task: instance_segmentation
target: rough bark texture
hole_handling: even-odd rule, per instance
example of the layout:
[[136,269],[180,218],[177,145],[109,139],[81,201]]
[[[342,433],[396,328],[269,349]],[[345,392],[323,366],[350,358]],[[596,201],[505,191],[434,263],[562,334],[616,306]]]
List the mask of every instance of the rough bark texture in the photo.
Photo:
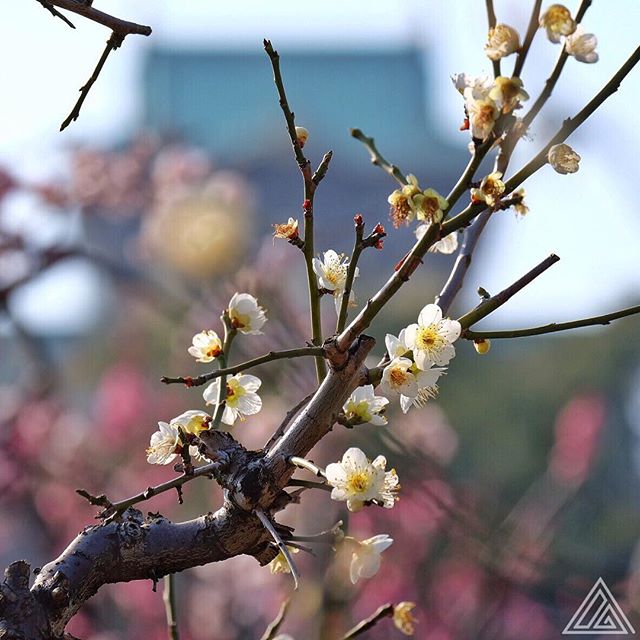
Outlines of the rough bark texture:
[[225,503],[218,511],[187,522],[173,523],[158,514],[144,515],[132,507],[116,518],[107,519],[102,525],[86,527],[56,560],[44,566],[29,590],[30,566],[24,561],[13,562],[5,572],[5,579],[0,588],[0,640],[71,640],[64,632],[65,626],[86,600],[96,593],[102,585],[141,579],[157,580],[166,574],[244,554],[251,555],[264,565],[276,556],[277,548],[253,511],[258,507],[271,517],[294,500],[284,489],[295,470],[288,462],[289,456],[304,456],[330,431],[345,400],[365,377],[364,360],[376,342],[371,337],[361,336],[347,352],[339,351],[331,340],[326,345],[329,373],[307,406],[269,451],[248,451],[230,435],[219,431],[202,433],[200,447],[217,466],[212,475],[225,489]]

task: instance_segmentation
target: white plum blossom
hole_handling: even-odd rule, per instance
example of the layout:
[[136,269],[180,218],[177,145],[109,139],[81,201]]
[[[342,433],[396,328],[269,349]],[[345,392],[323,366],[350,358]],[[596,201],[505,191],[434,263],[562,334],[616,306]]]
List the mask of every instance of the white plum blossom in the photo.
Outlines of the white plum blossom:
[[582,27],[578,26],[572,35],[566,36],[565,45],[565,51],[579,61],[585,63],[596,63],[599,59],[599,55],[595,50],[597,46],[597,37],[593,34],[585,33]]
[[[182,429],[185,433],[196,435],[209,428],[211,421],[211,416],[205,412],[194,410],[190,410],[170,420],[170,423],[158,422],[159,429],[151,435],[150,445],[146,451],[149,464],[168,464],[174,460],[182,448],[179,430]],[[189,446],[189,455],[197,459],[202,458],[196,446]]]
[[385,343],[390,359],[400,358],[406,354],[409,350],[406,344],[405,333],[406,335],[406,329],[402,329],[397,337],[391,334],[386,334],[385,339]]
[[529,94],[524,90],[522,80],[518,77],[508,77],[500,76],[495,79],[494,84],[489,93],[489,97],[504,114],[509,113],[520,106],[520,103],[529,99]]
[[505,184],[501,179],[503,174],[498,171],[490,174],[484,177],[481,182],[479,188],[471,188],[470,193],[471,199],[473,203],[483,202],[492,207],[496,206],[500,197],[505,192]]
[[[434,243],[428,250],[429,252],[440,253],[447,255],[454,253],[458,248],[458,237],[457,233],[450,233],[442,239]],[[415,236],[419,241],[425,235],[430,225],[426,224],[420,224],[414,231]]]
[[393,539],[386,534],[380,534],[362,541],[356,541],[357,547],[352,556],[350,568],[350,578],[352,583],[356,584],[361,577],[367,579],[372,577],[378,572],[381,562],[381,553],[389,547],[393,543]]
[[165,422],[158,422],[159,429],[151,435],[150,444],[146,451],[147,455],[147,461],[151,464],[158,464],[165,465],[170,463],[177,455],[180,444],[180,440],[178,427]]
[[476,99],[472,97],[472,91],[469,87],[465,92],[466,105],[469,117],[469,121],[472,137],[483,141],[487,139],[493,130],[496,121],[500,114],[500,110],[493,99],[487,97]]
[[222,353],[222,342],[217,333],[212,330],[206,330],[194,335],[192,341],[192,345],[188,349],[189,354],[196,358],[197,362],[207,363],[212,361]]
[[341,462],[328,464],[324,472],[328,483],[332,486],[331,499],[338,501],[346,501],[348,510],[354,512],[361,510],[366,503],[376,501],[386,508],[392,508],[397,500],[397,493],[400,488],[397,475],[394,469],[386,473],[386,458],[380,455],[371,463],[363,451],[356,447],[352,447],[345,452]]
[[420,312],[417,324],[409,325],[406,330],[406,340],[412,351],[415,362],[420,369],[424,370],[429,369],[432,365],[445,366],[455,355],[455,349],[452,343],[460,336],[461,328],[459,322],[447,318],[443,319],[441,310],[436,304],[428,304]]
[[[340,307],[346,284],[347,274],[349,263],[349,258],[332,250],[329,250],[323,253],[323,259],[314,258],[312,263],[313,269],[316,274],[319,288],[327,290],[333,295],[337,314],[340,310]],[[359,269],[356,267],[354,274],[354,278],[359,276]],[[352,302],[353,296],[353,289],[350,294],[350,298],[349,302]]]
[[579,163],[581,159],[580,155],[575,152],[569,145],[563,143],[554,145],[548,150],[548,161],[555,171],[561,174],[568,174],[577,172],[579,168]]
[[386,393],[390,394],[395,393],[400,394],[400,403],[403,413],[407,413],[411,406],[422,407],[430,399],[437,395],[437,381],[445,370],[441,368],[432,368],[422,371],[411,359],[404,357],[396,357],[384,368],[380,385],[381,389]]
[[576,29],[576,22],[572,17],[570,11],[564,5],[558,4],[554,4],[549,6],[541,16],[539,21],[540,27],[545,28],[549,40],[553,43],[558,44],[561,40],[561,36],[567,36],[573,33]]
[[421,371],[414,362],[414,374],[418,388],[418,390],[415,396],[411,396],[400,394],[400,402],[401,410],[406,414],[412,406],[419,408],[424,407],[429,399],[436,398],[438,391],[437,381],[444,373],[446,369],[436,367]]
[[[261,385],[261,380],[256,376],[245,374],[236,374],[226,380],[226,394],[225,405],[222,417],[222,422],[228,425],[233,425],[237,419],[244,420],[245,416],[257,414],[262,408],[262,401],[256,392]],[[221,379],[217,378],[203,392],[205,403],[217,405],[220,392]]]
[[[269,564],[269,568],[272,574],[291,573],[290,565],[281,549],[278,554]],[[300,551],[298,548],[287,546],[288,552],[292,554],[296,554]]]
[[356,388],[343,406],[343,411],[348,421],[352,424],[357,424],[370,423],[377,426],[386,425],[387,420],[382,413],[389,402],[388,399],[381,396],[376,396],[373,385],[366,385]]
[[493,61],[497,61],[504,57],[516,52],[520,49],[520,42],[519,35],[516,29],[504,23],[501,23],[489,29],[488,40],[484,47],[486,55]]
[[264,309],[258,305],[257,299],[248,293],[238,293],[236,292],[230,300],[228,308],[229,317],[233,328],[244,334],[256,335],[262,333],[261,329],[267,320]]
[[405,635],[410,636],[414,634],[415,629],[414,625],[419,621],[413,616],[412,611],[416,606],[415,602],[403,601],[394,606],[393,617],[394,626]]
[[453,83],[458,92],[469,99],[477,100],[486,98],[492,86],[492,80],[487,76],[472,77],[465,73],[461,73],[450,77]]

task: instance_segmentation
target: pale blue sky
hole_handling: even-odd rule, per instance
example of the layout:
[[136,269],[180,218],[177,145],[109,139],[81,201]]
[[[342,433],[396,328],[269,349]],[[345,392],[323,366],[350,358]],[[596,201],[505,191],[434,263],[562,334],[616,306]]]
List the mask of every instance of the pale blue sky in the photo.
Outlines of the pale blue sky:
[[[55,21],[35,2],[16,1],[0,26],[0,38],[4,48],[2,117],[0,121],[0,160],[11,160],[25,176],[44,176],[57,169],[60,149],[75,140],[105,142],[134,129],[141,97],[137,83],[146,46],[165,44],[195,47],[239,47],[260,49],[262,37],[269,37],[283,53],[289,47],[397,47],[409,42],[420,43],[429,51],[430,71],[435,83],[429,99],[435,106],[444,136],[459,136],[460,102],[448,79],[452,73],[491,71],[481,49],[487,32],[482,0],[398,0],[392,1],[332,0],[304,4],[294,0],[225,2],[186,0],[171,3],[154,0],[112,0],[95,4],[115,14],[154,26],[154,34],[148,39],[132,35],[112,57],[77,121],[62,135],[57,130],[104,45],[108,33],[102,28],[76,17],[76,32]],[[501,246],[485,264],[476,264],[468,279],[470,293],[480,283],[492,292],[508,284],[554,250],[563,260],[489,321],[492,326],[518,325],[566,319],[615,309],[627,298],[640,296],[639,260],[640,214],[635,187],[639,177],[637,107],[640,97],[640,68],[625,81],[622,88],[570,142],[582,157],[581,171],[573,176],[558,176],[547,166],[526,184],[531,214],[519,222],[509,214],[501,217],[486,236]],[[584,21],[585,29],[598,35],[601,61],[588,66],[569,59],[562,82],[550,104],[549,116],[539,122],[533,142],[524,146],[511,163],[514,170],[552,133],[564,117],[574,114],[590,99],[637,46],[637,27],[640,22],[639,0],[595,0]],[[524,73],[525,87],[535,97],[560,50],[538,35]],[[494,0],[499,19],[524,32],[530,7],[527,0]]]

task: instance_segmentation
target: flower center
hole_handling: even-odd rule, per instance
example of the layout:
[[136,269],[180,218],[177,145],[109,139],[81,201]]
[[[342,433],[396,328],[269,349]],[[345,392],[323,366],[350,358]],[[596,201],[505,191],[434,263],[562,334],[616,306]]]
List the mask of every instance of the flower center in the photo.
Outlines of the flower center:
[[407,371],[403,369],[398,367],[394,367],[391,371],[390,376],[390,380],[393,386],[399,387],[404,385],[408,379],[409,375]]
[[250,316],[245,314],[241,314],[237,312],[234,312],[231,314],[232,326],[237,329],[240,328],[249,328],[251,324]]
[[369,474],[364,471],[359,471],[349,476],[346,484],[349,492],[354,493],[362,493],[368,490],[371,482],[371,478]]
[[445,340],[439,335],[436,324],[431,324],[431,325],[419,327],[418,331],[417,331],[415,343],[417,348],[422,351],[432,352],[441,350]]

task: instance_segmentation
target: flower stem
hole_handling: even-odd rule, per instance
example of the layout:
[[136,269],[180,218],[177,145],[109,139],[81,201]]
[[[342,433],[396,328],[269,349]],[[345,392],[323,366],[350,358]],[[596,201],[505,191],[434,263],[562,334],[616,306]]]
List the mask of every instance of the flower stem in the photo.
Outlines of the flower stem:
[[520,77],[528,53],[536,33],[539,27],[539,16],[542,3],[542,0],[535,0],[527,32],[522,46],[517,56],[513,72],[513,77]]
[[167,623],[169,640],[179,640],[180,637],[178,629],[176,611],[174,574],[169,574],[164,577],[163,602],[164,601]]
[[364,248],[362,243],[364,230],[364,222],[360,223],[356,222],[355,227],[355,238],[354,245],[346,276],[345,285],[338,318],[336,326],[336,333],[340,333],[344,328],[347,318],[349,302],[351,292],[359,258]]
[[[236,329],[232,327],[230,319],[226,311],[221,317],[224,327],[224,335],[222,352],[218,358],[221,368],[226,367],[227,360],[230,354],[232,343],[237,333]],[[218,429],[221,423],[225,408],[227,393],[227,374],[222,374],[221,376],[215,413],[212,422],[211,429]]]

